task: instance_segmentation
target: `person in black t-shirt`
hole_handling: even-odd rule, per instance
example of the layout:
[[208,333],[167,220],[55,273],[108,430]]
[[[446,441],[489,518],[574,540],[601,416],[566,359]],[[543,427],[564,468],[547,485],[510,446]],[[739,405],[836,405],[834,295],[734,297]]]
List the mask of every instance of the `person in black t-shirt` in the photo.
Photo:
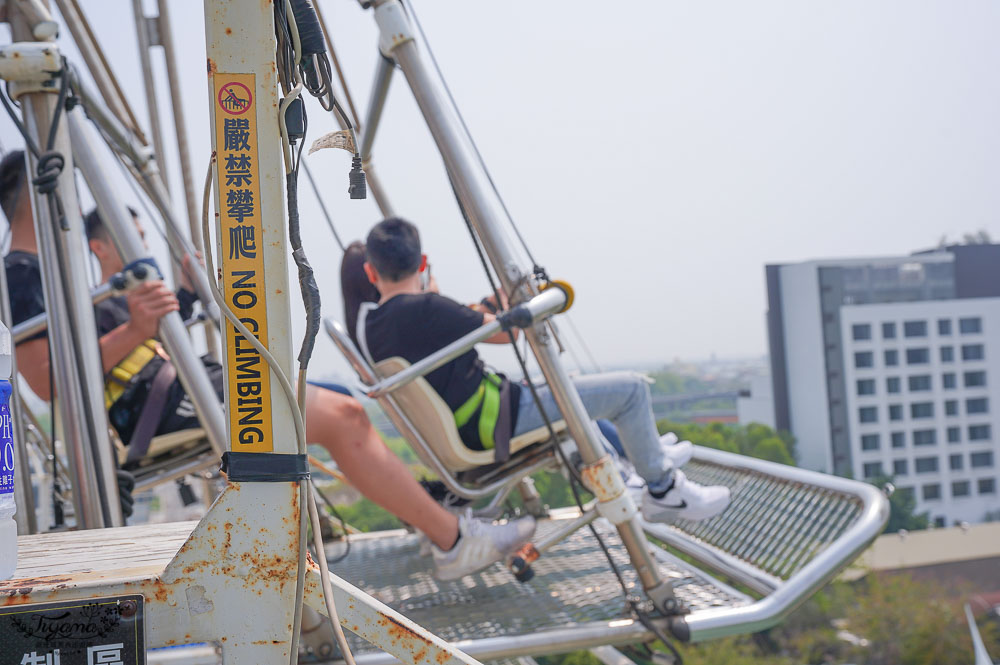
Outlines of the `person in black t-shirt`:
[[[438,294],[423,291],[420,274],[427,265],[416,226],[399,218],[389,218],[374,226],[366,240],[367,255],[366,272],[381,294],[377,307],[367,307],[359,318],[358,336],[364,353],[374,362],[398,356],[413,364],[495,318],[491,312],[476,311]],[[730,502],[730,491],[724,486],[702,486],[686,479],[678,467],[691,458],[691,444],[667,445],[676,441],[659,438],[652,412],[648,385],[643,377],[627,371],[579,376],[572,379],[591,417],[609,419],[617,428],[627,457],[647,486],[642,493],[642,511],[647,520],[704,519],[719,514]],[[500,402],[499,420],[485,398],[494,379],[473,348],[424,377],[454,412],[461,437],[468,446],[477,449],[492,448],[494,424],[509,418],[513,437],[544,426],[544,419],[530,391],[513,384],[509,402]],[[537,388],[546,415],[553,421],[562,418],[547,385]],[[488,339],[486,343],[506,343],[511,339],[502,331]]]

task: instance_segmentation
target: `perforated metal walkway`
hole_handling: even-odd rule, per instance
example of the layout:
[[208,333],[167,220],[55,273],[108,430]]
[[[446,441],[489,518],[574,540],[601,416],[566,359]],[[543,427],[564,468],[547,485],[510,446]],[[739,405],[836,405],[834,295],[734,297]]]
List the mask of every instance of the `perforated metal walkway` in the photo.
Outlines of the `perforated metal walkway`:
[[[559,628],[561,640],[572,636],[572,630],[589,631],[597,626],[614,631],[616,622],[634,634],[635,629],[626,618],[622,591],[599,546],[587,528],[578,531],[545,554],[533,566],[537,575],[528,583],[521,583],[500,563],[480,573],[447,583],[433,579],[431,558],[420,556],[419,536],[399,531],[377,534],[352,542],[349,555],[331,570],[449,642],[495,638],[516,638]],[[651,545],[666,576],[674,581],[675,595],[693,611],[752,603],[751,598],[699,571],[694,571],[672,555]],[[638,592],[636,576],[616,532],[602,519],[594,523],[608,545],[629,589]],[[343,544],[328,545],[327,554],[334,561],[343,551]],[[360,654],[370,650],[371,646],[357,639],[351,644]],[[540,534],[555,527],[555,520],[544,520],[538,526]],[[574,515],[563,512],[559,517],[567,519]]]

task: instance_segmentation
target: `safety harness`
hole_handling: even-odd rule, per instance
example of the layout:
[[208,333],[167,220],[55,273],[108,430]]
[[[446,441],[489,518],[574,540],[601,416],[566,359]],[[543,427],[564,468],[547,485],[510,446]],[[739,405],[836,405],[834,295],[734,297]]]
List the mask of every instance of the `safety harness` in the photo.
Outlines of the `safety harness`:
[[136,462],[145,456],[161,420],[169,394],[169,388],[176,376],[176,369],[164,354],[158,342],[153,339],[148,339],[134,349],[105,376],[105,405],[108,410],[123,395],[136,375],[146,368],[153,359],[159,356],[165,360],[154,376],[129,441],[126,464]]
[[[510,442],[513,430],[510,382],[504,375],[486,371],[478,388],[467,400],[454,411],[455,425],[464,444],[474,449],[476,442],[482,450],[493,450],[496,463],[506,461],[510,456]],[[368,302],[362,304],[359,310],[356,328],[356,335],[361,351],[370,364],[374,367],[375,362],[369,350],[366,335],[366,325],[367,315],[378,307],[377,303]]]

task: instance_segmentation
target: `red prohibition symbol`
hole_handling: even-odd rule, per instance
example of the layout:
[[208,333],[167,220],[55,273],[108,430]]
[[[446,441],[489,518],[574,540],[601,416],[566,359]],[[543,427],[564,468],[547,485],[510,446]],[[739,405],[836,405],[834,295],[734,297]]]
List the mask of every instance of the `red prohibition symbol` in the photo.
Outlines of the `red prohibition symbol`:
[[252,100],[252,94],[249,88],[243,84],[238,82],[230,82],[225,84],[220,88],[217,100],[220,108],[228,114],[233,115],[242,115],[250,108]]

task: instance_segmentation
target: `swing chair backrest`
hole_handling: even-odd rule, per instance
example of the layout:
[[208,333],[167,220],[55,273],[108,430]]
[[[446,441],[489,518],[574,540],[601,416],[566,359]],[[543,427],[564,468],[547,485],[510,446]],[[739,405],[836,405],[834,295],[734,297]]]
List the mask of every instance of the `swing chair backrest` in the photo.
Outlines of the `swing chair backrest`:
[[[458,472],[492,464],[494,460],[493,450],[472,450],[463,443],[454,422],[454,415],[444,401],[422,376],[391,393],[398,406],[409,418],[414,427],[431,447],[449,471]],[[512,439],[510,449],[512,454],[529,446],[549,439],[548,432],[544,427]],[[393,375],[409,367],[409,363],[404,358],[394,357],[378,362],[374,368],[380,379]]]

